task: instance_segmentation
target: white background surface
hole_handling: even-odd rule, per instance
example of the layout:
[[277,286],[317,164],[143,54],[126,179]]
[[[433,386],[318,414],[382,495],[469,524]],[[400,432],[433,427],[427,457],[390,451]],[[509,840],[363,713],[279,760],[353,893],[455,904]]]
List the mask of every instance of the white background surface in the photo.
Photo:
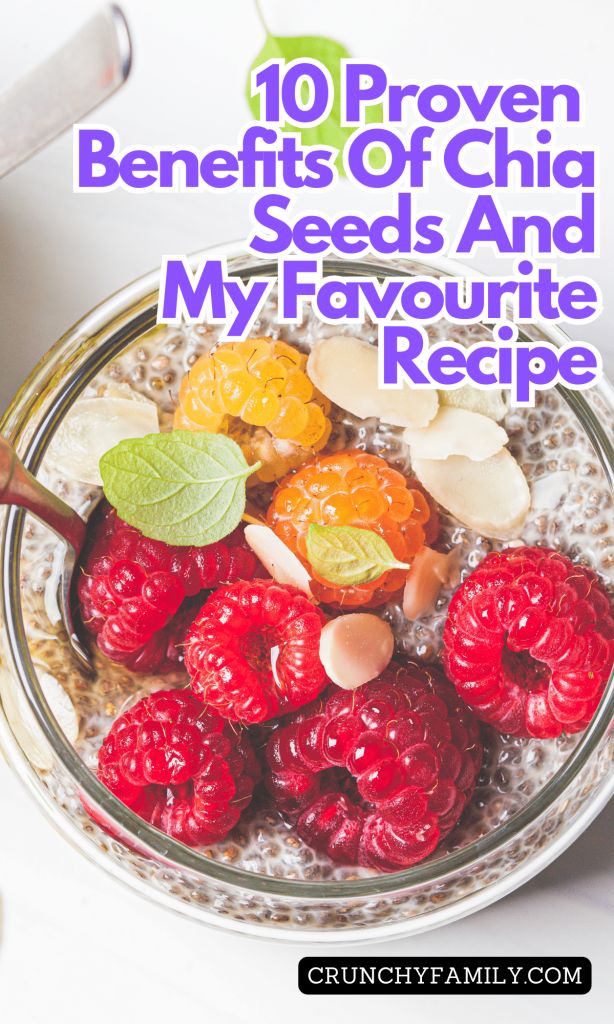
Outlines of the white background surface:
[[[378,1017],[435,1022],[558,1018],[562,1021],[608,1013],[612,988],[614,890],[609,876],[614,818],[611,807],[561,859],[523,889],[476,916],[426,936],[377,948],[377,952],[401,955],[585,955],[594,961],[594,991],[585,998],[425,997],[307,999],[296,992],[296,963],[304,951],[211,932],[148,906],[96,871],[52,832],[0,762],[0,901],[0,1019],[10,1024],[116,1020],[242,1022],[332,1020],[366,1022]],[[162,253],[188,252],[247,234],[247,197],[71,194],[71,141],[66,136],[0,183],[0,324],[2,344],[1,407],[44,351],[79,316],[128,280],[158,265]],[[517,81],[573,79],[586,89],[586,128],[556,133],[573,145],[600,144],[606,185],[613,163],[611,35],[614,22],[610,1],[517,0],[510,6],[483,0],[412,0],[263,3],[272,28],[280,33],[321,32],[343,40],[354,55],[387,63],[394,78],[410,81]],[[151,143],[232,144],[246,115],[243,78],[263,39],[252,5],[248,0],[125,0],[123,5],[134,33],[135,61],[130,82],[94,119],[114,125],[125,144]],[[22,1],[3,16],[0,40],[0,89],[49,52],[96,4],[88,0]],[[570,261],[565,269],[594,276],[605,292],[606,314],[581,334],[601,347],[612,375],[614,304],[610,301],[614,222],[610,187],[603,190],[602,259]],[[428,204],[460,214],[460,194],[435,180]],[[357,202],[349,185],[319,202],[331,211]],[[488,271],[492,264],[478,257],[476,265]]]

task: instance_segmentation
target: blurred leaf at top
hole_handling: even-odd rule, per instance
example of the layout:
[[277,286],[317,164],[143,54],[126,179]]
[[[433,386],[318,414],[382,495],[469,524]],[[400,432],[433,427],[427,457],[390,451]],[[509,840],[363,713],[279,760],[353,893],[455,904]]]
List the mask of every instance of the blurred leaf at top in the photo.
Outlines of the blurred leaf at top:
[[[341,153],[347,140],[356,129],[342,126],[340,122],[341,70],[341,59],[351,57],[350,53],[344,45],[325,36],[311,35],[281,37],[272,35],[264,24],[266,35],[264,45],[250,67],[247,78],[246,97],[254,119],[258,119],[260,112],[259,96],[251,96],[251,74],[259,66],[274,58],[282,60],[287,63],[298,59],[317,60],[330,71],[334,91],[333,102],[329,116],[319,125],[301,127],[288,124],[282,125],[282,130],[298,133],[304,146],[324,145],[337,148],[339,152],[336,162],[339,173],[344,174]],[[382,107],[378,104],[366,109],[366,121],[372,123],[382,123]],[[370,165],[376,170],[384,164],[384,154],[377,148],[369,156]]]

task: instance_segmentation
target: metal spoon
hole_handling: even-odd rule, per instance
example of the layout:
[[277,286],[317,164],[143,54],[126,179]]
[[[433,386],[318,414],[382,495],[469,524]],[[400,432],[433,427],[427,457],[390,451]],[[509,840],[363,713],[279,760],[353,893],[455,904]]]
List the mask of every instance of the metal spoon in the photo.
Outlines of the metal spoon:
[[0,504],[18,506],[30,512],[66,542],[66,550],[59,587],[59,604],[71,651],[82,669],[90,674],[94,671],[90,653],[75,627],[71,598],[73,572],[84,544],[86,535],[86,521],[68,505],[45,487],[24,467],[14,449],[4,438],[0,437]]
[[[131,64],[131,41],[125,18],[117,6],[109,5],[96,14],[63,46],[44,62],[0,95],[0,177],[19,165],[115,92],[127,78]],[[87,523],[73,509],[42,485],[25,469],[11,445],[0,436],[0,504],[18,506],[30,512],[56,533],[67,544],[59,590],[59,604],[71,651],[82,669],[91,674],[93,670],[91,657],[75,626],[72,612],[71,593],[73,572],[85,540]]]
[[0,177],[9,172],[95,108],[119,88],[128,76],[131,64],[131,45],[128,27],[121,10],[116,5],[109,5],[98,12],[61,47],[44,62],[0,94]]

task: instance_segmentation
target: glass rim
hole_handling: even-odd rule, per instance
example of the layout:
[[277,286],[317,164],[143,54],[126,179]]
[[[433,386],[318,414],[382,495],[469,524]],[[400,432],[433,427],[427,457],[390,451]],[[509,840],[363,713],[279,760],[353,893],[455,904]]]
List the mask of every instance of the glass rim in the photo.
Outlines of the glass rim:
[[[5,514],[1,556],[3,621],[13,669],[29,705],[52,750],[82,794],[135,841],[139,853],[209,880],[281,897],[319,900],[379,896],[443,880],[458,871],[465,871],[499,849],[538,820],[574,781],[604,736],[614,715],[614,672],[609,681],[596,714],[563,765],[532,799],[507,821],[463,847],[397,872],[342,881],[280,879],[213,860],[173,839],[141,819],[103,786],[69,743],[48,707],[29,652],[20,601],[20,554],[25,512],[11,506]],[[125,286],[92,309],[57,341],[32,371],[1,418],[0,431],[18,446],[33,414],[46,404],[47,389],[57,384],[57,374],[62,373],[62,384],[20,454],[27,469],[36,474],[55,430],[64,415],[92,378],[117,354],[156,324],[157,286],[160,274],[158,269]],[[381,276],[413,276],[407,266],[418,266],[441,274],[466,273],[466,269],[448,259],[381,262],[372,257],[354,261],[332,258],[322,260],[324,272],[347,274],[368,270]],[[556,387],[578,417],[614,491],[614,449],[583,393]],[[239,242],[194,253],[190,260],[195,267],[201,259],[217,254],[229,256],[228,271],[244,275],[277,272],[276,261],[262,261],[247,253]],[[557,325],[535,323],[559,344],[569,339]],[[605,376],[598,385],[614,409],[614,391]]]

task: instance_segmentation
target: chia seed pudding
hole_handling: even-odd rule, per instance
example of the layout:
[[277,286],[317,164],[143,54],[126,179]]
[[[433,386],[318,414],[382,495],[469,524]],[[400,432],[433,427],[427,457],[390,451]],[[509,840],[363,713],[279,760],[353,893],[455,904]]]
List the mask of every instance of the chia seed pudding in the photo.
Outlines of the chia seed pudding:
[[[520,465],[533,492],[533,504],[521,532],[523,544],[551,547],[594,569],[611,592],[614,584],[614,531],[611,496],[602,468],[570,407],[557,391],[538,393],[535,409],[508,411],[502,424],[509,436],[509,449]],[[88,767],[95,771],[99,746],[117,716],[146,694],[161,687],[161,678],[135,675],[95,653],[96,676],[88,681],[68,658],[54,598],[63,547],[49,531],[28,516],[22,551],[21,578],[24,620],[34,664],[54,676],[70,695],[80,719],[75,749]],[[483,724],[484,761],[473,798],[462,819],[435,854],[438,858],[475,840],[504,823],[525,806],[561,768],[578,741],[578,735],[539,740],[504,736]],[[99,396],[108,385],[125,384],[158,404],[161,430],[170,429],[180,380],[200,356],[215,345],[221,328],[205,324],[186,328],[157,326],[137,339],[90,384],[82,397]],[[207,857],[264,875],[299,880],[340,880],[373,874],[370,869],[340,866],[306,846],[262,797],[254,801],[230,836],[204,851]],[[407,477],[411,475],[411,464],[402,429],[371,420],[361,420],[333,406],[333,431],[326,451],[356,447],[381,456]],[[439,657],[450,591],[442,591],[432,613],[412,623],[405,618],[398,599],[375,611],[392,625],[398,655],[431,663]],[[284,340],[308,353],[314,342],[334,331],[308,311],[302,324],[278,326],[274,291],[251,334]],[[444,549],[460,546],[463,580],[491,550],[507,546],[469,530],[442,511],[440,540]],[[98,489],[66,479],[47,457],[38,478],[76,509],[85,514],[99,496]],[[88,831],[95,829],[83,810],[77,793],[54,768],[40,775],[56,801],[78,817]],[[467,328],[442,323],[428,329],[432,340],[451,338],[466,345],[487,338],[489,331],[478,325]],[[254,507],[265,513],[273,487],[259,482],[248,491]],[[375,344],[378,328],[366,321],[361,329],[352,324],[346,332]],[[163,687],[185,684],[184,673],[164,678]]]

